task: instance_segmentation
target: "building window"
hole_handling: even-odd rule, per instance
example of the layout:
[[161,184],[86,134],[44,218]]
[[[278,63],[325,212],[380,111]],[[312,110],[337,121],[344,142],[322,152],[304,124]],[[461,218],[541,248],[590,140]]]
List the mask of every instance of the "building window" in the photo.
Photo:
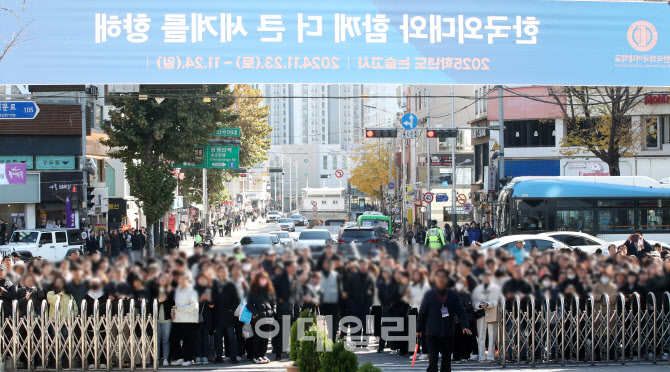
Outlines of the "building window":
[[660,131],[661,127],[658,117],[649,117],[645,119],[645,127],[644,125],[645,133],[645,149],[658,149],[660,141]]
[[327,170],[328,168],[328,156],[324,155],[323,158],[322,168],[323,170]]
[[[343,169],[347,169],[347,157],[345,157],[347,156],[343,157],[342,161],[342,165]],[[345,138],[348,140],[348,137]]]
[[333,159],[333,164],[332,169],[334,170],[338,169],[338,160],[337,156],[334,156]]
[[328,202],[324,200],[320,203],[323,205],[326,205],[327,203]]
[[505,147],[555,147],[555,121],[550,119],[543,120],[527,120],[505,121]]

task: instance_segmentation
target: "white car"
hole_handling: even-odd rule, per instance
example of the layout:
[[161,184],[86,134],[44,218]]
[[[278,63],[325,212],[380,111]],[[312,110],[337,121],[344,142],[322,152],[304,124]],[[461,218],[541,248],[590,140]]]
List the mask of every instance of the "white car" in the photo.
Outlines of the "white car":
[[0,253],[3,255],[8,255],[12,252],[18,252],[22,257],[26,258],[41,257],[46,260],[56,262],[63,260],[67,257],[74,251],[78,251],[83,255],[83,244],[81,232],[77,229],[26,229],[14,231],[8,244],[0,247]]
[[268,234],[272,235],[276,235],[278,237],[280,244],[285,245],[290,245],[292,244],[294,240],[290,236],[288,232],[282,231],[274,231],[276,232],[271,232]]
[[582,232],[566,231],[557,231],[555,232],[550,232],[538,234],[538,236],[547,236],[562,242],[571,247],[578,248],[583,251],[590,254],[595,253],[598,248],[606,252],[611,243],[591,235]]
[[267,223],[274,222],[278,222],[281,217],[281,213],[276,211],[272,211],[268,213],[266,219]]
[[552,249],[556,250],[570,247],[563,243],[553,238],[547,236],[524,234],[522,235],[513,235],[501,237],[486,242],[481,246],[482,250],[503,248],[507,250],[511,250],[516,245],[517,241],[522,240],[525,242],[523,249],[529,252],[536,247],[541,251]]
[[295,232],[295,225],[292,219],[290,218],[280,218],[277,224],[277,227],[282,231],[286,231]]
[[329,231],[325,229],[308,229],[301,232],[297,242],[297,246],[305,246],[309,247],[311,252],[313,256],[317,257],[321,255],[325,249],[326,244],[333,244],[334,242],[331,235]]

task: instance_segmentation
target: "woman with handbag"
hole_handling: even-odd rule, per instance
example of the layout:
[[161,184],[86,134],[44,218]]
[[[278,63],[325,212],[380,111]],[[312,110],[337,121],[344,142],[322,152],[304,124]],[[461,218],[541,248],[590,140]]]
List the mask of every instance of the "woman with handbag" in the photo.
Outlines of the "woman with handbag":
[[174,304],[172,313],[173,325],[172,335],[174,339],[175,350],[172,352],[173,358],[178,358],[170,364],[173,366],[191,366],[193,358],[193,347],[196,334],[193,330],[197,329],[199,317],[199,305],[197,292],[191,285],[191,279],[187,275],[176,272],[178,285],[174,293]]
[[[263,319],[274,319],[276,304],[276,298],[275,291],[269,276],[266,272],[259,272],[253,279],[249,295],[247,299],[247,308],[252,314],[251,325],[254,332],[252,337],[253,361],[256,364],[265,364],[270,362],[266,356],[268,344],[268,340],[259,336],[256,331],[258,322]],[[272,328],[272,324],[260,324],[259,329],[265,332],[269,332]]]
[[[480,284],[474,289],[472,298],[474,306],[478,307],[479,315],[484,311],[484,316],[476,316],[477,328],[478,357],[480,362],[492,362],[495,357],[495,344],[497,336],[497,310],[498,300],[502,295],[500,287],[492,282],[492,273],[487,271],[483,273],[482,280],[482,284]],[[489,337],[488,348],[488,356],[485,347],[487,332]]]

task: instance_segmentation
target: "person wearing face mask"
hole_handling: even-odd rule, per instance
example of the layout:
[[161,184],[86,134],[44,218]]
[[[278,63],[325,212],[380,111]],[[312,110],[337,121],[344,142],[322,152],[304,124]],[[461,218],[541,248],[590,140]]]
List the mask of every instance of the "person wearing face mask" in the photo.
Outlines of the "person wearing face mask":
[[[495,343],[497,336],[497,323],[493,322],[486,322],[486,315],[476,319],[478,354],[479,362],[492,362],[495,357]],[[502,294],[500,287],[492,282],[493,275],[488,271],[483,273],[482,278],[482,284],[479,284],[474,290],[472,296],[473,305],[480,309],[484,309],[488,312],[497,311],[498,301]],[[486,353],[486,343],[487,333],[489,338],[488,349],[488,356]]]
[[454,343],[454,351],[453,356],[454,362],[458,364],[467,362],[471,355],[472,350],[475,345],[475,339],[473,334],[466,334],[462,332],[462,329],[474,329],[474,310],[471,293],[468,290],[466,278],[456,274],[452,279],[454,283],[454,288],[465,310],[467,317],[467,323],[461,323],[461,319],[456,319]]
[[[86,313],[87,317],[92,317],[95,313],[95,302],[98,301],[98,316],[101,318],[105,318],[106,314],[106,302],[104,296],[104,291],[102,287],[102,284],[99,278],[91,278],[88,283],[88,289],[84,298],[86,305]],[[89,353],[87,360],[89,364],[89,369],[95,369],[95,358],[92,352],[94,350],[90,349],[91,353]],[[99,369],[105,369],[107,361],[105,354],[101,352],[99,362],[100,362]],[[90,339],[94,339],[94,323],[90,323],[87,329],[88,334]],[[106,331],[104,324],[100,321],[98,332],[105,337]]]
[[172,352],[174,361],[170,364],[173,366],[191,366],[194,354],[193,350],[199,318],[199,303],[198,295],[192,285],[191,278],[181,273],[177,279],[178,285],[175,290],[174,295],[174,304],[172,308],[172,313],[173,327],[171,334],[175,342],[173,343],[174,349]]
[[[252,338],[253,356],[253,362],[256,364],[265,364],[270,362],[266,356],[268,344],[268,340],[259,336],[256,327],[257,323],[262,319],[271,319],[275,316],[276,300],[275,291],[272,283],[267,273],[260,271],[255,277],[251,285],[251,289],[247,301],[247,308],[252,314],[251,326],[255,330]],[[263,324],[259,326],[262,331],[269,332],[272,327],[270,324]]]
[[567,295],[566,289],[570,287],[574,288],[575,292],[581,299],[585,299],[587,295],[587,292],[583,284],[577,275],[574,267],[568,266],[566,272],[565,279],[559,283],[558,290],[561,293],[565,296]]
[[610,275],[606,272],[602,272],[600,275],[599,280],[593,287],[592,293],[597,304],[601,299],[603,294],[609,296],[611,301],[618,293],[617,287],[613,284]]
[[[426,330],[417,332],[417,337],[425,336],[429,349],[429,364],[426,372],[438,372],[439,354],[443,355],[439,371],[446,372],[451,372],[451,356],[454,346],[454,336],[455,332],[454,325],[456,317],[463,324],[468,324],[468,318],[457,293],[447,288],[449,278],[447,270],[441,268],[437,270],[434,276],[435,288],[427,293],[422,301],[417,324],[417,330]],[[462,330],[463,334],[472,335],[470,329],[466,327]]]

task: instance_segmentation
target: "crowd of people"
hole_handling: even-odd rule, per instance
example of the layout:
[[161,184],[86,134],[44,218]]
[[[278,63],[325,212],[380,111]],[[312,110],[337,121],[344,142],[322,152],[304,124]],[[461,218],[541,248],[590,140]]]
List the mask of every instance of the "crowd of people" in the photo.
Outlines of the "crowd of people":
[[[418,360],[429,360],[429,370],[437,370],[437,353],[428,350],[438,350],[444,355],[452,355],[456,364],[472,360],[484,363],[494,360],[497,321],[494,310],[502,297],[510,301],[517,295],[526,300],[532,294],[540,304],[546,299],[555,304],[559,296],[587,298],[591,293],[598,302],[602,295],[654,293],[659,298],[670,289],[670,253],[645,241],[641,231],[635,231],[624,245],[590,255],[577,250],[526,250],[522,240],[511,250],[483,250],[476,235],[468,235],[468,244],[463,243],[465,235],[442,230],[447,242],[438,245],[427,245],[419,250],[420,237],[407,235],[406,257],[399,261],[385,254],[384,249],[373,250],[369,257],[353,260],[338,254],[337,246],[329,245],[320,257],[312,257],[309,247],[287,248],[280,257],[274,250],[257,257],[246,257],[239,249],[228,255],[206,255],[198,244],[189,256],[185,250],[173,249],[161,257],[142,257],[146,242],[140,230],[99,232],[85,256],[75,254],[58,264],[36,259],[24,262],[18,257],[5,257],[0,268],[0,296],[6,314],[11,313],[11,300],[17,299],[23,312],[28,298],[38,304],[45,298],[53,315],[55,299],[82,301],[128,299],[158,301],[158,339],[161,364],[166,366],[249,361],[260,364],[268,363],[268,341],[254,333],[250,336],[238,318],[243,302],[252,314],[251,326],[266,318],[280,319],[288,315],[293,321],[302,309],[310,309],[332,318],[331,339],[345,336],[337,333],[339,321],[343,316],[355,316],[363,321],[358,346],[370,347],[370,340],[378,340],[376,352],[412,358],[408,341],[386,341],[379,338],[390,317],[409,319],[410,315],[418,315],[417,331],[419,337]],[[275,361],[286,358],[280,335],[271,341]],[[490,235],[474,223],[467,231],[478,231],[479,237]],[[393,330],[392,334],[407,334],[409,328],[405,325],[402,331]],[[370,314],[375,321],[371,328],[365,320]],[[442,357],[443,368],[452,358]]]

